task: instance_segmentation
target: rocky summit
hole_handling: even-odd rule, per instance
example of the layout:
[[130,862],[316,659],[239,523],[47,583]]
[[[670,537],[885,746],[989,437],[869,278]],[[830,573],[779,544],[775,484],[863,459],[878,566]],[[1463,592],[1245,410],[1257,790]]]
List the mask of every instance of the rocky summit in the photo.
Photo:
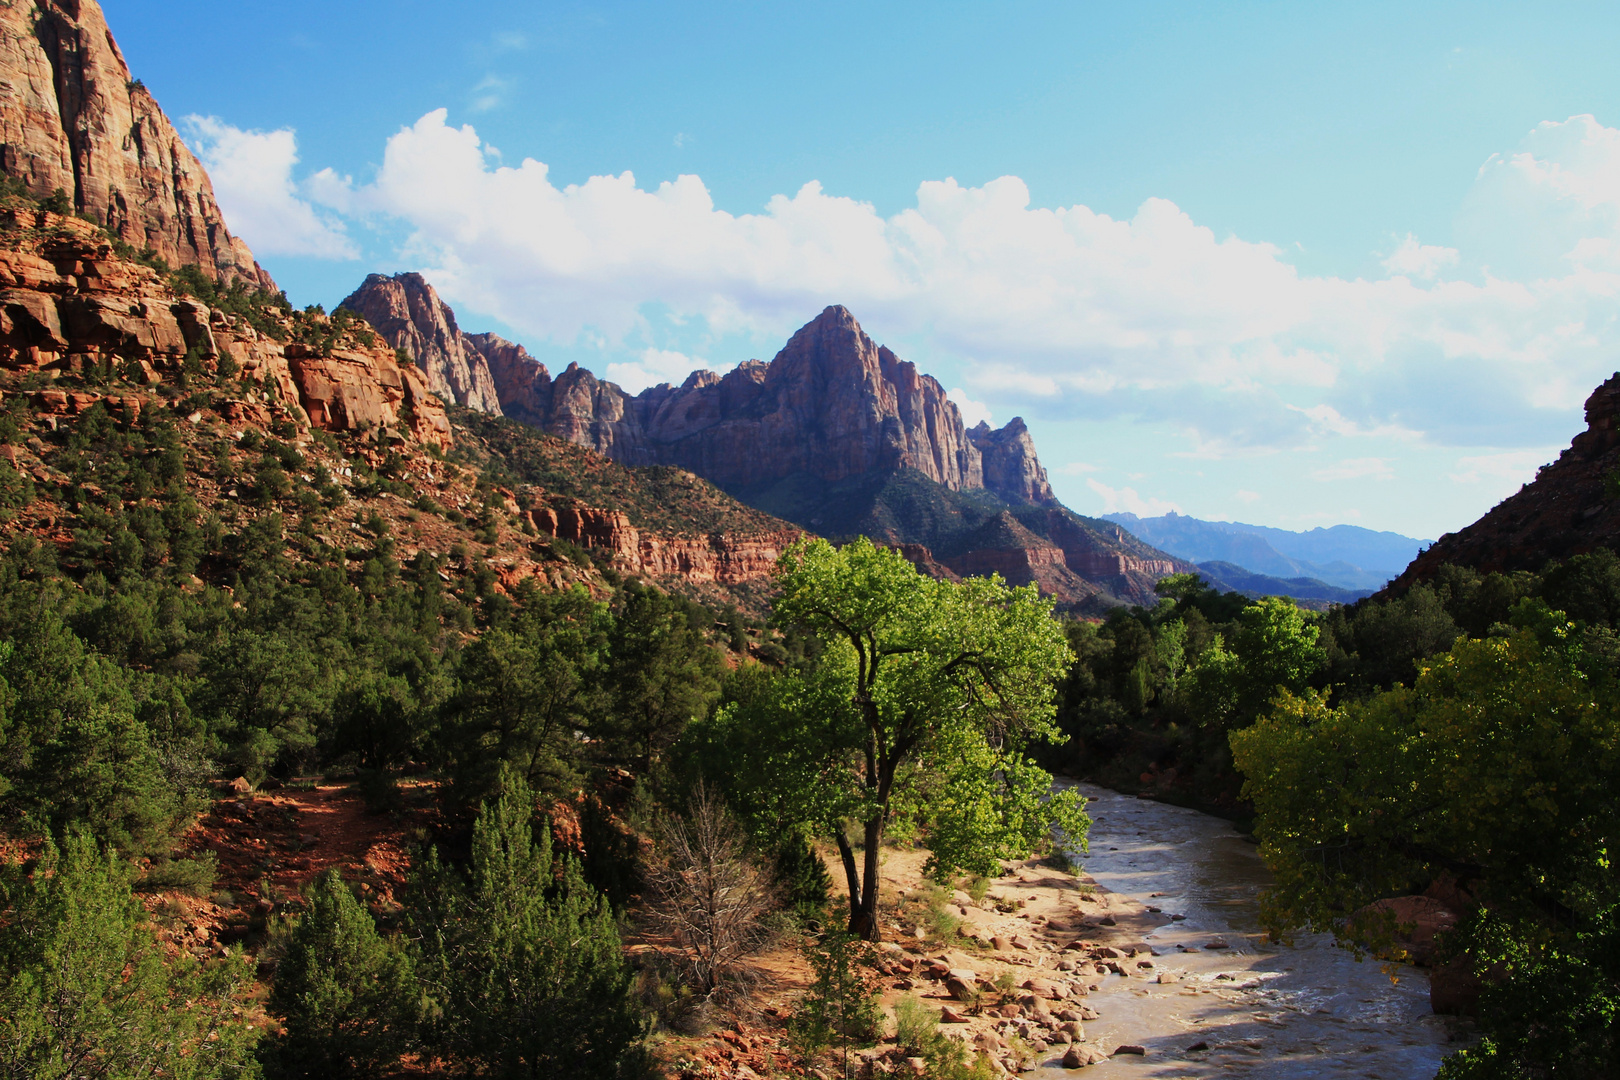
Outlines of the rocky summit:
[[1022,418],[996,431],[983,424],[969,431],[939,382],[870,339],[845,307],[832,306],[795,334],[770,364],[749,360],[725,375],[696,370],[678,388],[664,383],[633,396],[574,364],[555,377],[521,347],[492,334],[467,335],[458,330],[454,313],[418,273],[372,275],[341,305],[365,317],[387,340],[417,360],[436,387],[447,387],[459,405],[512,416],[628,464],[676,464],[731,490],[802,473],[830,483],[874,471],[912,469],[951,490],[985,489],[1020,503],[1050,504],[1056,501]]
[[1167,574],[1196,569],[1141,542],[1114,524],[1082,518],[1058,503],[1021,417],[996,430],[983,423],[969,429],[939,382],[867,336],[849,310],[832,305],[796,333],[769,363],[749,359],[725,374],[696,370],[678,386],[662,384],[632,395],[574,363],[555,377],[520,345],[494,335],[460,332],[454,313],[419,274],[371,275],[342,305],[367,319],[387,341],[415,359],[441,391],[473,409],[502,414],[635,467],[672,464],[706,479],[751,505],[825,536],[865,535],[901,547],[928,572],[953,576],[997,572],[1016,584],[1037,583],[1046,594],[1089,607],[1154,602],[1153,583]]
[[87,215],[137,251],[150,251],[171,265],[196,265],[213,277],[245,281],[256,287],[274,286],[245,244],[227,230],[207,174],[148,91],[132,75],[95,0],[20,0],[0,5],[0,171],[38,198],[60,191],[67,197],[63,209]]

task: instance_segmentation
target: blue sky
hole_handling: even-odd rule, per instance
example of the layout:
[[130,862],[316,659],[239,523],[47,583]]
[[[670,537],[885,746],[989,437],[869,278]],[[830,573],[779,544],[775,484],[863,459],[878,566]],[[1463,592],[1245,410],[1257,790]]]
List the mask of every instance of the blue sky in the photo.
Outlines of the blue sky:
[[106,15],[131,65],[209,163],[227,216],[297,303],[334,304],[372,270],[423,269],[473,330],[498,329],[555,367],[572,359],[630,385],[772,353],[826,302],[846,302],[869,330],[999,423],[1024,414],[1061,497],[1081,512],[1164,509],[1297,528],[1343,521],[1428,537],[1464,525],[1525,480],[1579,429],[1581,399],[1620,364],[1620,92],[1611,57],[1620,11],[1612,5],[1357,4],[648,4],[238,3],[106,1]]

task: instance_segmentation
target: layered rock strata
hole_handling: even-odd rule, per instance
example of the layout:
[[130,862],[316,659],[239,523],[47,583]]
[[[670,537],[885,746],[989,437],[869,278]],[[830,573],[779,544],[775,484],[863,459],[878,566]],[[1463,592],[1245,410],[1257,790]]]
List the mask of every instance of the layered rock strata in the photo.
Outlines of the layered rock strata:
[[[149,384],[179,377],[188,361],[212,372],[226,356],[239,369],[241,384],[258,383],[239,399],[220,404],[230,421],[267,426],[281,418],[301,428],[357,433],[381,440],[405,438],[447,450],[453,441],[444,408],[419,370],[397,362],[391,348],[352,341],[326,350],[278,339],[256,329],[245,319],[177,294],[154,270],[118,257],[99,228],[77,218],[16,209],[0,211],[0,366],[13,370],[80,374],[119,370]],[[77,412],[98,400],[98,395],[44,391],[40,404],[48,411]]]
[[135,249],[149,249],[173,265],[196,264],[212,277],[245,281],[257,287],[275,287],[244,243],[227,229],[207,174],[146,88],[133,78],[95,0],[20,0],[0,6],[0,172],[23,183],[33,196],[44,198],[60,188],[78,212],[93,218]]
[[1601,547],[1620,547],[1620,376],[1619,372],[1595,389],[1585,403],[1587,427],[1556,460],[1539,470],[1534,480],[1496,505],[1479,520],[1457,532],[1446,534],[1425,550],[1379,595],[1403,592],[1413,584],[1432,577],[1448,562],[1484,571],[1540,570],[1549,559],[1563,559]]
[[621,569],[655,578],[675,576],[687,582],[732,585],[769,578],[781,553],[805,534],[793,529],[746,536],[712,535],[704,537],[672,537],[639,531],[622,512],[592,508],[537,505],[524,511],[525,519],[542,535],[557,537],[585,547],[607,552]]

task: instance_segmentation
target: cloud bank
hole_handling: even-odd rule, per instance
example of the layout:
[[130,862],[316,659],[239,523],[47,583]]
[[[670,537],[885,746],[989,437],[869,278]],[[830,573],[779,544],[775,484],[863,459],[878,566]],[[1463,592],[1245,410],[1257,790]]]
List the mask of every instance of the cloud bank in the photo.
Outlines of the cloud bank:
[[350,259],[359,257],[359,250],[346,234],[343,224],[317,212],[311,202],[300,196],[292,174],[298,162],[295,133],[288,129],[267,132],[243,131],[216,118],[192,115],[184,119],[191,145],[209,172],[217,200],[232,230],[245,239],[259,255],[309,256],[326,259]]

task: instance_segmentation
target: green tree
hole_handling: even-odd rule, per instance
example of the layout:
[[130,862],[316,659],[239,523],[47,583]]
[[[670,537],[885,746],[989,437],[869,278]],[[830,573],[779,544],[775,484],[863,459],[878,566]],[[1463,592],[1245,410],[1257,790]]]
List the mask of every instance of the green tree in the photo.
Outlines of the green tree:
[[[920,824],[931,853],[930,870],[942,879],[955,871],[987,872],[996,858],[1027,854],[1058,823],[1070,843],[1081,846],[1088,822],[1074,793],[1050,794],[1050,776],[1036,767],[1024,751],[1033,740],[1062,740],[1053,723],[1055,685],[1070,659],[1063,632],[1034,588],[1008,589],[999,578],[975,578],[957,585],[924,577],[896,551],[880,549],[863,539],[838,550],[823,541],[800,544],[783,555],[777,570],[779,619],[819,634],[827,645],[811,670],[784,676],[706,725],[700,739],[733,747],[732,787],[745,787],[740,803],[784,826],[804,823],[832,836],[838,847],[849,891],[851,932],[875,940],[881,852],[887,828],[898,815]],[[859,863],[847,823],[858,826],[863,849]]]
[[1318,643],[1319,629],[1287,598],[1268,597],[1242,608],[1234,620],[1230,642],[1215,640],[1188,674],[1183,693],[1193,719],[1207,728],[1223,731],[1248,725],[1280,690],[1299,694],[1326,658]]
[[60,850],[49,842],[31,875],[15,865],[0,866],[0,1078],[11,1080],[77,1080],[90,1077],[164,1076],[185,1080],[257,1076],[252,1048],[258,1033],[241,1018],[252,969],[239,953],[204,968],[184,954],[168,963],[129,887],[133,872],[83,830],[69,830]]
[[1489,1041],[1447,1076],[1613,1075],[1620,1066],[1612,1033],[1620,996],[1620,963],[1613,924],[1620,886],[1612,861],[1620,842],[1620,809],[1613,796],[1620,779],[1620,712],[1612,683],[1590,679],[1574,625],[1538,601],[1521,601],[1514,618],[1534,625],[1503,637],[1462,641],[1423,668],[1414,684],[1336,708],[1322,694],[1283,695],[1271,713],[1230,740],[1258,816],[1255,831],[1277,880],[1263,907],[1268,922],[1279,932],[1304,925],[1375,945],[1391,928],[1360,912],[1373,900],[1418,891],[1445,875],[1480,906],[1450,937],[1450,948],[1471,956],[1477,969],[1495,969],[1483,1012]]
[[261,1055],[272,1077],[378,1076],[414,1043],[419,996],[408,955],[378,934],[373,918],[334,869],[329,871],[309,886],[306,912],[287,930],[268,1005],[271,1012],[282,1019],[283,1031],[263,1044]]
[[555,798],[574,786],[584,765],[581,733],[592,730],[603,710],[600,670],[611,620],[604,608],[579,589],[556,597],[531,597],[509,629],[487,631],[462,651],[456,666],[457,689],[443,707],[439,740],[458,802],[472,806],[497,792],[503,767],[515,770],[528,786]]
[[694,626],[688,605],[669,595],[631,583],[623,591],[611,635],[605,679],[612,696],[611,718],[603,729],[613,755],[643,775],[679,737],[693,719],[704,715],[718,696],[723,665],[719,652],[706,643],[700,630]]
[[631,974],[625,964],[611,908],[584,882],[573,860],[553,860],[549,828],[534,829],[532,792],[517,774],[506,772],[498,798],[481,808],[473,833],[469,872],[465,880],[430,856],[416,877],[411,921],[422,946],[421,972],[435,989],[443,1012],[435,1034],[438,1044],[453,1059],[502,1077],[609,1078],[636,1058],[645,1026],[630,996]]

